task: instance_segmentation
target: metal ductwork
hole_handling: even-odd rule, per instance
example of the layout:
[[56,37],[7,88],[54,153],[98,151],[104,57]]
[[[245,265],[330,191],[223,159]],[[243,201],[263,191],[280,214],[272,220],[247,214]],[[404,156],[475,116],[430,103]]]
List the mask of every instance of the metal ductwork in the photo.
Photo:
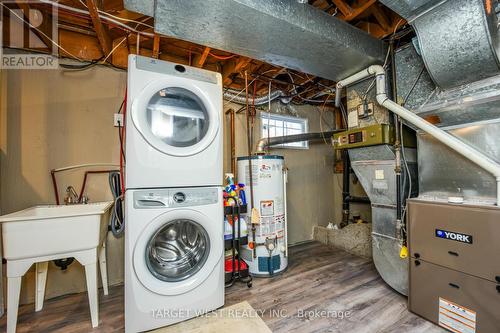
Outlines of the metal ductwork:
[[317,132],[311,133],[307,133],[292,135],[276,137],[267,138],[263,138],[258,141],[256,148],[256,154],[264,154],[269,147],[280,144],[284,144],[288,143],[305,141],[320,140],[327,140],[328,143],[330,143],[331,139],[334,134],[344,130],[335,130],[333,131]]
[[442,3],[446,2],[446,0],[381,0],[379,1],[397,13],[402,17],[408,21],[412,21],[415,17],[431,10]]
[[[287,95],[281,90],[276,90],[268,94],[263,95],[248,99],[248,102],[253,105],[257,106],[266,104],[278,98],[282,97]],[[238,104],[246,105],[247,101],[246,94],[245,96],[244,92],[233,89],[226,89],[223,94],[223,96],[228,102],[232,102]]]
[[[367,33],[310,5],[288,0],[213,0],[197,1],[175,0],[156,0],[154,3],[155,31],[162,34],[242,55],[277,65],[297,70],[324,78],[337,81],[372,64],[380,64],[384,61],[386,48],[383,42],[371,36]],[[124,0],[125,8],[151,15],[151,1],[139,0]]]
[[492,0],[455,0],[451,1],[421,0],[382,0],[381,2],[408,20],[415,28],[418,39],[418,46],[426,67],[433,81],[442,89],[448,89],[496,75],[500,72],[500,62],[498,57],[499,43],[498,20]]

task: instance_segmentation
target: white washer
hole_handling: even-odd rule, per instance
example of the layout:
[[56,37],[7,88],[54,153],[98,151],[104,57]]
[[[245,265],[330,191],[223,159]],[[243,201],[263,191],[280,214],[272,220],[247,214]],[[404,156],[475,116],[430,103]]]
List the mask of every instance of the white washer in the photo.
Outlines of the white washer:
[[222,186],[223,181],[222,160],[223,149],[222,102],[222,79],[220,74],[200,69],[136,55],[129,55],[128,69],[126,153],[126,189],[201,186]]
[[224,305],[223,226],[223,212],[221,206],[222,188],[210,187],[208,188],[193,188],[142,190],[127,190],[126,203],[127,224],[125,244],[125,332],[139,332],[176,323],[218,308]]

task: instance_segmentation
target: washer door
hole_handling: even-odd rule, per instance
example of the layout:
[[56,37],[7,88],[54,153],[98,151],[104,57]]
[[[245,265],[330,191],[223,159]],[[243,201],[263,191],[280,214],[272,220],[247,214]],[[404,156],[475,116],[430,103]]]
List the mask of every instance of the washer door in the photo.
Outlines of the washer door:
[[140,236],[134,248],[134,269],[138,278],[147,289],[162,295],[178,295],[194,289],[206,279],[222,258],[222,239],[220,223],[211,220],[202,213],[187,209],[180,209],[161,214],[148,225]]
[[132,118],[134,125],[148,143],[156,149],[166,154],[177,156],[187,156],[196,154],[207,148],[216,137],[220,123],[219,114],[207,94],[207,88],[203,89],[200,85],[207,84],[202,82],[187,84],[183,80],[172,86],[172,80],[157,80],[146,86],[132,104]]

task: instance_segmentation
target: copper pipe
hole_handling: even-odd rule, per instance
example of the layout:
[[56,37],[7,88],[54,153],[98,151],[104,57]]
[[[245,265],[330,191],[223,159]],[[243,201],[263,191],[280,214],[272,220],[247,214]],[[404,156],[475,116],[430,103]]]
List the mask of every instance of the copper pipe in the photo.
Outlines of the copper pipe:
[[[55,199],[56,199],[56,204],[58,205],[60,204],[60,200],[58,192],[58,188],[56,176],[56,173],[70,170],[88,167],[107,166],[116,166],[118,165],[107,163],[93,163],[91,164],[86,164],[74,165],[66,167],[54,169],[50,170],[52,181]],[[114,171],[116,170],[111,170]]]
[[58,205],[60,204],[59,199],[57,183],[56,177],[55,175],[56,171],[54,170],[55,169],[51,170],[51,175],[53,186],[55,196],[56,200],[56,204]]
[[226,114],[229,114],[230,118],[230,143],[231,165],[231,172],[234,176],[234,179],[237,179],[236,171],[237,173],[236,164],[235,142],[235,111],[232,109],[226,110]]

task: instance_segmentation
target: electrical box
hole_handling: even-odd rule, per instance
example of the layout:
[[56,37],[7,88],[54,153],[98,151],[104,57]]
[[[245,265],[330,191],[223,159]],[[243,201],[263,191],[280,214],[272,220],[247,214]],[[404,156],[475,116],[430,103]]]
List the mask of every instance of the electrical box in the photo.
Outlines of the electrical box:
[[477,333],[497,332],[500,327],[500,265],[500,243],[497,238],[500,233],[500,208],[495,206],[460,204],[452,204],[445,202],[412,199],[407,201],[409,209],[408,240],[410,255],[409,310],[453,332],[466,333]]
[[[395,141],[395,133],[394,126],[386,124],[378,124],[365,127],[347,130],[347,131],[334,134],[333,143],[335,149],[346,149],[371,146],[384,144],[393,145]],[[416,147],[416,140],[414,132],[405,127],[403,129],[403,140],[405,147]]]
[[378,124],[362,128],[348,130],[334,135],[334,148],[339,149],[363,147],[384,144],[394,144],[394,131],[392,125],[382,124]]

